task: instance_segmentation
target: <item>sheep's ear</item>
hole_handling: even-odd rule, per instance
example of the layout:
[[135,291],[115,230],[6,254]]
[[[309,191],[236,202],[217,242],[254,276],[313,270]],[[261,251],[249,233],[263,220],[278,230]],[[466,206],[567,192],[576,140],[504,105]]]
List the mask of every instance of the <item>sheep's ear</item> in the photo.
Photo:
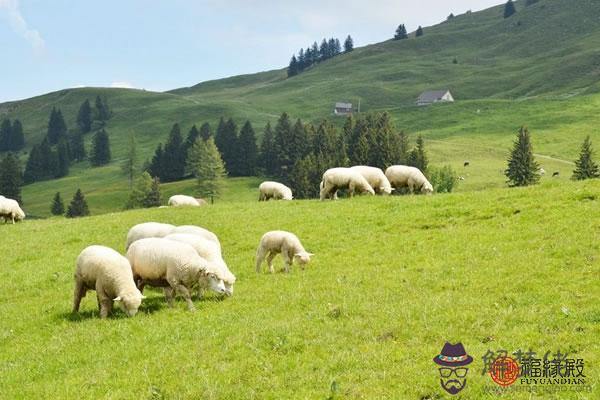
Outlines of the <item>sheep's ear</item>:
[[113,301],[121,301],[121,296],[119,296],[115,298],[114,297]]

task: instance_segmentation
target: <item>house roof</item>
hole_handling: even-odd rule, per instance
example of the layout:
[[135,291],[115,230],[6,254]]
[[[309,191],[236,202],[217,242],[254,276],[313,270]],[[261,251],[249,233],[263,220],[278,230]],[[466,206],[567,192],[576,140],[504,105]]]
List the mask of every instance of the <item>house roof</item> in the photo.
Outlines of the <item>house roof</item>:
[[433,102],[442,98],[445,94],[449,92],[449,90],[445,89],[447,90],[427,91],[422,93],[417,100],[417,102]]
[[335,108],[350,109],[352,108],[352,103],[346,103],[338,102],[335,104]]

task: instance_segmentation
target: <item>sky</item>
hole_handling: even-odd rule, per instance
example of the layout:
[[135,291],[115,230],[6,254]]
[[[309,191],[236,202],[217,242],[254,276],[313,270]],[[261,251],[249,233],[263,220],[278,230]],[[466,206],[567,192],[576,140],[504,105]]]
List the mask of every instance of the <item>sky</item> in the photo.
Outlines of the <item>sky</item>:
[[356,47],[390,39],[399,23],[404,23],[410,31],[439,23],[451,13],[461,14],[468,10],[476,11],[498,4],[503,0],[353,0],[335,1],[323,0],[279,1],[225,0],[0,0],[0,102],[22,99],[66,88],[87,86],[143,88],[147,90],[160,91],[189,86],[208,80],[284,67],[299,49],[323,38],[336,37],[342,41],[349,33],[353,38]]

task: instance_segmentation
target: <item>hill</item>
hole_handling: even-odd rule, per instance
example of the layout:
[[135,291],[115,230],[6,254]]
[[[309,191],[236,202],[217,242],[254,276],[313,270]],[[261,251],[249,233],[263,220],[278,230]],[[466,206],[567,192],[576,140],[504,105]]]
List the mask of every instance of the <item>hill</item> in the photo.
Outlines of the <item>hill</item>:
[[[540,358],[546,352],[560,350],[585,361],[586,380],[594,392],[561,392],[560,398],[598,397],[599,371],[593,366],[599,352],[600,312],[597,302],[600,242],[599,180],[580,183],[546,183],[535,188],[494,190],[434,196],[367,198],[324,203],[316,201],[223,204],[199,209],[167,209],[139,210],[75,220],[55,218],[0,227],[4,279],[0,280],[0,354],[2,373],[0,388],[3,398],[87,398],[328,398],[368,399],[375,398],[443,398],[435,364],[431,361],[446,341],[463,343],[474,359],[464,395],[470,398],[489,398],[483,392],[485,386],[497,387],[487,375],[481,375],[482,357],[488,350],[535,350]],[[160,290],[148,290],[139,314],[130,320],[119,310],[109,320],[99,320],[93,292],[83,300],[81,314],[71,314],[74,261],[81,250],[89,244],[105,244],[122,252],[127,231],[132,224],[150,220],[178,224],[199,223],[219,234],[226,260],[238,279],[233,297],[220,301],[211,295],[195,302],[198,312],[189,313],[180,299],[173,310],[168,308]],[[253,259],[258,240],[265,231],[278,228],[297,232],[307,249],[317,254],[304,271],[294,267],[291,274],[255,274]],[[510,399],[530,399],[529,392],[513,392]]]
[[[172,123],[180,121],[184,135],[192,124],[211,122],[214,128],[219,117],[234,117],[239,124],[250,119],[259,133],[266,122],[273,122],[284,110],[293,117],[313,122],[332,117],[332,106],[337,101],[361,102],[361,111],[389,111],[398,129],[406,131],[414,139],[416,134],[424,134],[433,164],[449,163],[459,169],[464,160],[475,160],[478,167],[464,173],[470,175],[460,190],[470,190],[503,185],[502,171],[507,149],[517,128],[523,124],[530,125],[536,152],[547,157],[542,159],[546,169],[560,171],[565,179],[570,173],[570,165],[585,135],[590,134],[596,143],[600,138],[593,128],[600,122],[594,109],[600,101],[598,78],[600,74],[599,59],[595,50],[600,45],[599,2],[591,0],[579,0],[576,8],[567,0],[542,0],[526,8],[523,1],[517,2],[518,13],[507,19],[502,18],[502,6],[456,16],[451,20],[426,29],[423,37],[397,41],[392,40],[360,48],[317,65],[295,77],[287,79],[285,70],[277,70],[207,82],[165,93],[155,93],[138,90],[85,88],[65,90],[22,101],[0,104],[0,117],[18,118],[23,122],[29,146],[42,139],[50,110],[54,105],[61,108],[69,126],[74,126],[77,109],[82,102],[99,94],[107,97],[115,115],[108,125],[113,151],[114,164],[104,169],[91,170],[86,163],[76,166],[68,178],[29,186],[25,190],[25,203],[31,195],[48,199],[43,203],[29,202],[34,209],[46,209],[55,190],[74,192],[77,186],[85,186],[91,176],[114,180],[117,164],[124,156],[129,133],[136,133],[141,160],[150,157],[157,144],[165,141]],[[418,109],[413,102],[422,90],[450,88],[458,101],[454,104]],[[126,198],[125,176],[119,190],[105,193],[108,197]]]

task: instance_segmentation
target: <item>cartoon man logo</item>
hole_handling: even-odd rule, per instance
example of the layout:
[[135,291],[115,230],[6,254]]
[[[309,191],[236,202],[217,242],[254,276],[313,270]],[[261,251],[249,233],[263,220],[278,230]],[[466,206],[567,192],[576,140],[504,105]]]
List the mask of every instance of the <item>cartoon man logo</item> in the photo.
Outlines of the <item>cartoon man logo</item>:
[[465,367],[473,361],[472,357],[466,353],[465,349],[462,343],[452,344],[446,342],[440,354],[433,358],[434,362],[439,365],[440,381],[442,388],[452,395],[459,393],[466,385],[466,377],[469,369]]

